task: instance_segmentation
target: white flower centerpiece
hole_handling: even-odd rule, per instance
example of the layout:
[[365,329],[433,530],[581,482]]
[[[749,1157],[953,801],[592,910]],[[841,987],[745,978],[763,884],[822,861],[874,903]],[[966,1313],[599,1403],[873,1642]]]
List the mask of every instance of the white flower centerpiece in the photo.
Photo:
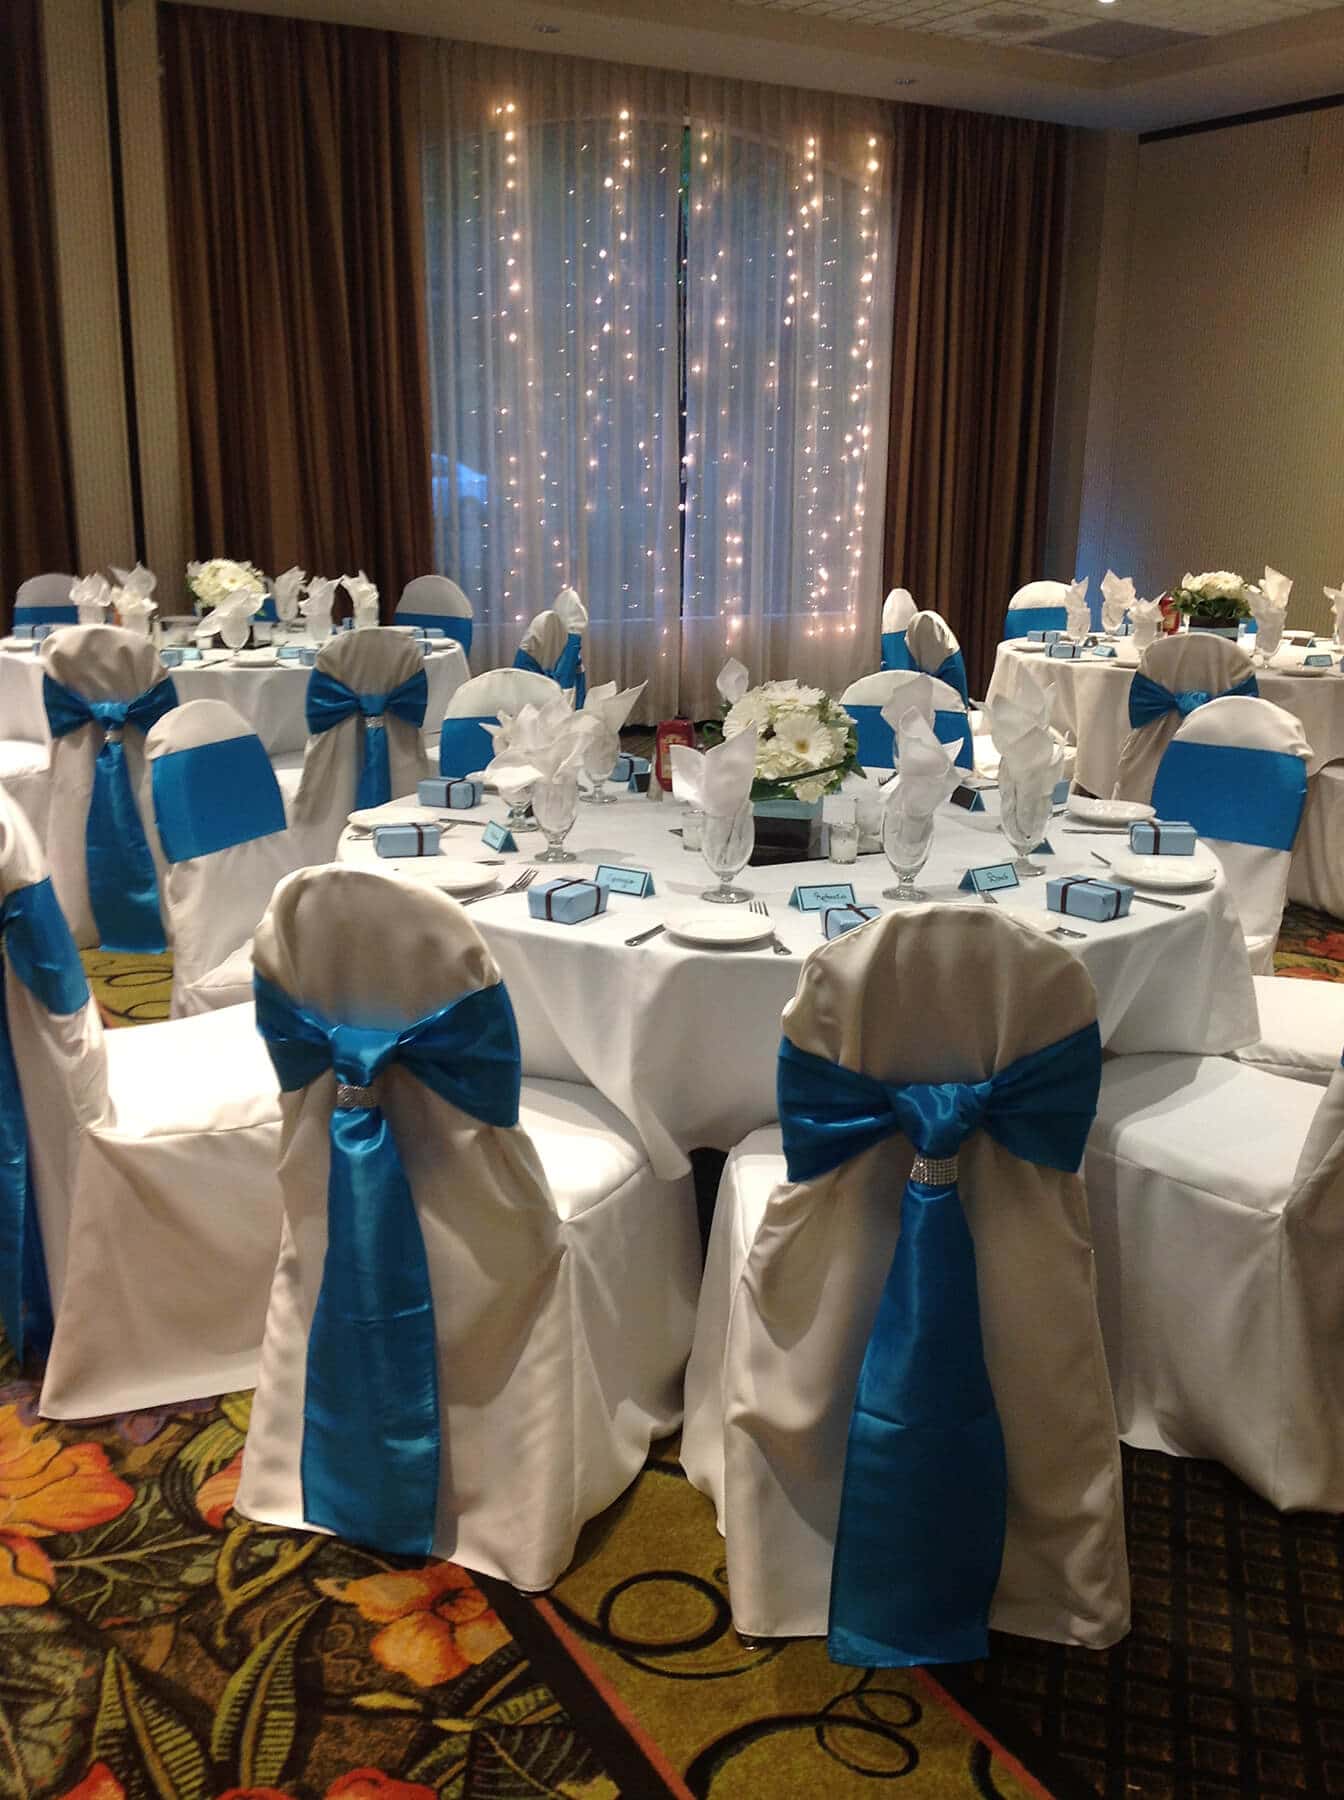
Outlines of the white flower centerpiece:
[[1208,631],[1235,637],[1239,623],[1251,616],[1250,598],[1251,588],[1240,574],[1226,569],[1195,574],[1187,572],[1179,585],[1171,589],[1170,598],[1177,610],[1187,619],[1190,629]]
[[[218,629],[219,609],[232,599],[251,594],[255,599],[254,613],[263,604],[268,592],[266,577],[253,564],[218,556],[204,562],[189,562],[186,569],[186,583],[193,600],[193,610],[200,620],[214,614],[214,643],[223,642]],[[253,642],[250,627],[245,642]]]
[[751,794],[754,803],[771,802],[796,802],[809,809],[817,807],[825,794],[838,790],[847,774],[859,768],[856,729],[851,716],[820,689],[801,686],[796,680],[768,682],[746,692],[729,707],[722,723],[725,738],[754,727],[758,734],[755,774]]

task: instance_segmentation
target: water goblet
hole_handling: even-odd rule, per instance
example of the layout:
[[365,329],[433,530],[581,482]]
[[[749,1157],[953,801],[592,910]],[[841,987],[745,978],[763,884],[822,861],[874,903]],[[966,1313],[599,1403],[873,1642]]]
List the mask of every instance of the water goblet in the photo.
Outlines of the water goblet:
[[536,783],[532,789],[531,800],[533,814],[547,841],[547,847],[535,857],[536,862],[557,863],[572,863],[578,859],[564,848],[564,839],[572,828],[577,814],[578,794],[577,774],[572,770],[562,770],[555,775]]
[[1281,646],[1284,628],[1284,621],[1282,617],[1276,620],[1259,620],[1255,637],[1255,661],[1262,667],[1268,667],[1273,657]]
[[883,850],[897,878],[897,887],[883,891],[883,898],[901,902],[917,902],[929,898],[923,891],[915,887],[914,880],[926,863],[931,850],[934,832],[933,814],[913,814],[894,804],[888,804],[883,815],[882,838]]
[[604,725],[600,730],[594,731],[583,750],[583,771],[592,786],[581,796],[587,803],[601,805],[616,804],[616,795],[609,790],[607,785],[620,754],[620,741],[618,735]]
[[1048,768],[1017,779],[1004,765],[1000,769],[1001,829],[1015,852],[1014,868],[1020,879],[1045,875],[1045,868],[1029,861],[1029,853],[1040,843],[1052,810],[1053,792],[1053,770]]
[[719,878],[719,887],[702,892],[701,898],[708,902],[730,904],[745,903],[752,897],[749,890],[732,886],[733,879],[749,861],[754,845],[754,811],[748,801],[733,815],[705,814],[702,828],[702,855],[711,872]]

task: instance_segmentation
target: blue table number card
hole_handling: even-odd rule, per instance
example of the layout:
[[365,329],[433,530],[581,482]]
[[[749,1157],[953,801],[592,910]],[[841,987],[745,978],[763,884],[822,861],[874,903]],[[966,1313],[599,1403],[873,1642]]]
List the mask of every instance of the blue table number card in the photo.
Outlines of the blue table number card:
[[482,843],[491,850],[504,851],[516,851],[518,847],[515,839],[503,823],[492,821],[482,831]]
[[1018,887],[1021,883],[1012,862],[974,867],[967,870],[958,885],[961,891],[983,893]]
[[655,891],[653,876],[650,871],[619,865],[598,865],[593,878],[596,884],[607,888],[610,892],[640,897],[651,897]]
[[1304,667],[1327,668],[1333,667],[1333,658],[1327,653],[1308,653],[1304,658]]
[[960,785],[952,791],[949,798],[951,804],[967,811],[982,813],[986,811],[984,799],[978,789],[964,785]]
[[852,906],[857,903],[852,882],[829,885],[799,885],[794,887],[788,902],[789,906],[804,912],[819,911],[829,907]]
[[1056,783],[1052,795],[1052,807],[1066,806],[1071,792],[1072,779],[1067,777]]

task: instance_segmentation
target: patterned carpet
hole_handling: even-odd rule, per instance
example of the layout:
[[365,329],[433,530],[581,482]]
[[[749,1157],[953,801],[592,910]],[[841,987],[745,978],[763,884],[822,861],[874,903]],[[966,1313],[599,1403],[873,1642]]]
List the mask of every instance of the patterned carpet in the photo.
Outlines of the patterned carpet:
[[[1215,1466],[1125,1453],[1136,1620],[1129,1640],[1104,1656],[998,1636],[987,1663],[937,1672],[861,1673],[832,1667],[816,1641],[745,1648],[729,1625],[723,1555],[709,1505],[683,1479],[671,1445],[658,1446],[636,1486],[586,1532],[575,1565],[546,1600],[533,1601],[446,1564],[407,1566],[336,1542],[255,1528],[230,1511],[249,1406],[247,1395],[83,1426],[45,1426],[0,1342],[0,1796],[23,1800],[603,1800],[697,1795],[719,1800],[844,1800],[895,1780],[911,1800],[964,1796],[1218,1797],[1344,1794],[1344,1523],[1317,1516],[1280,1517]],[[166,1015],[169,982],[165,959],[89,956],[86,964],[108,1023],[129,1025]],[[1344,979],[1344,928],[1298,910],[1284,924],[1279,968],[1299,979]]]

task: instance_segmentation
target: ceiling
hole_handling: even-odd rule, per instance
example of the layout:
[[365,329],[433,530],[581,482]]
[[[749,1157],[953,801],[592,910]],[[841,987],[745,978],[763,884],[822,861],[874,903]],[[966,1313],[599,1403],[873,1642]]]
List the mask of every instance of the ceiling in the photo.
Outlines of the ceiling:
[[695,72],[1136,131],[1176,126],[1344,93],[1344,5],[1330,0],[987,0],[386,0],[384,0],[187,0],[193,3],[380,27]]

